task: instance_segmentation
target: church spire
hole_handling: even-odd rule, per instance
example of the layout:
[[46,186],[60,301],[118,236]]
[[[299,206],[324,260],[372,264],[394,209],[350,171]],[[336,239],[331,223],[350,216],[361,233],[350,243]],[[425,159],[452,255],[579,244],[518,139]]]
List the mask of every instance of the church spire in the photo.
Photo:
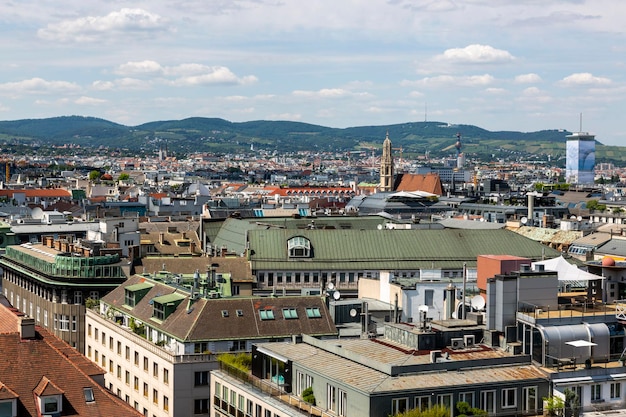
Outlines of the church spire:
[[392,154],[392,144],[387,130],[386,137],[383,144],[383,152],[381,160],[380,177],[380,191],[386,192],[393,191],[394,166]]

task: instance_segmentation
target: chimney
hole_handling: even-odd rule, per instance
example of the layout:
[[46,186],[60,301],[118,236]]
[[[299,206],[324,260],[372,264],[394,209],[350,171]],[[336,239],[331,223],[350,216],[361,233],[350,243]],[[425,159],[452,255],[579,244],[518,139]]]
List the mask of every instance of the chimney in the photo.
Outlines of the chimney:
[[196,245],[194,241],[191,241],[190,244],[190,253],[194,253],[196,248]]
[[35,330],[35,322],[34,318],[26,317],[21,317],[20,328],[20,335],[21,339],[34,339],[36,335]]

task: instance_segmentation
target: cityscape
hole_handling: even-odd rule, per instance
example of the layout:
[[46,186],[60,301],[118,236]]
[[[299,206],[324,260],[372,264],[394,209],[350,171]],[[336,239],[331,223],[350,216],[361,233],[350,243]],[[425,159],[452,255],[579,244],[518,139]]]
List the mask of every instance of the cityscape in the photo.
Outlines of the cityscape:
[[606,0],[390,0],[301,2],[296,0],[62,1],[0,2],[0,359],[0,417],[626,417],[626,157],[624,43],[625,2]]
[[2,349],[13,357],[0,368],[0,411],[9,416],[33,415],[256,416],[327,416],[490,415],[598,415],[623,411],[626,306],[623,168],[595,161],[595,135],[587,132],[562,133],[566,161],[561,168],[529,162],[495,163],[467,155],[459,132],[447,157],[408,159],[387,132],[376,149],[331,158],[310,153],[267,155],[265,161],[198,153],[179,159],[162,143],[152,155],[138,157],[105,151],[36,162],[25,155],[5,163],[1,194]]

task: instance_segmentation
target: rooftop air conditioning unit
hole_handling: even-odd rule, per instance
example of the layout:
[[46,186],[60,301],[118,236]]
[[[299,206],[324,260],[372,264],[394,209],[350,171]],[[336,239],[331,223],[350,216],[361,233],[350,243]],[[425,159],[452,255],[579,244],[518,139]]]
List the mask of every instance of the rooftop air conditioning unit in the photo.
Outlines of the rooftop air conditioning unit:
[[463,349],[465,346],[464,339],[462,338],[452,338],[451,341],[451,348],[454,349]]
[[464,335],[464,337],[463,339],[465,347],[474,347],[475,343],[475,335]]
[[442,357],[442,351],[438,350],[433,350],[431,351],[430,352],[430,362],[433,363],[437,363],[437,360]]

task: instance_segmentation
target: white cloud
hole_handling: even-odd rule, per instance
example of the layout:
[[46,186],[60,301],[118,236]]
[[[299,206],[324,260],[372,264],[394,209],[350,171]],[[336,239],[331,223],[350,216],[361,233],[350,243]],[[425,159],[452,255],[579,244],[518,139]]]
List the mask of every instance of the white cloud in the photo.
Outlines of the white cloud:
[[505,94],[507,91],[507,90],[503,88],[499,88],[489,87],[491,88],[486,88],[485,90],[488,94],[497,95]]
[[204,68],[204,73],[194,75],[184,76],[171,81],[168,83],[174,86],[196,86],[201,85],[224,84],[246,85],[256,83],[259,79],[254,76],[237,77],[229,68],[221,66],[216,66],[214,67],[208,67]]
[[542,81],[541,77],[538,75],[534,73],[527,73],[529,74],[524,74],[518,75],[514,78],[514,82],[518,84],[525,84],[538,83]]
[[128,62],[119,66],[114,72],[119,75],[126,75],[149,74],[159,74],[163,72],[163,69],[160,64],[154,61],[148,60],[140,61]]
[[419,86],[428,87],[463,86],[465,87],[482,86],[490,85],[495,81],[494,77],[488,74],[481,75],[457,76],[443,75],[432,77],[428,77],[418,80],[403,80],[399,85],[406,87],[415,87]]
[[73,41],[80,42],[91,42],[108,38],[113,35],[130,33],[134,36],[143,32],[151,33],[168,30],[165,20],[160,16],[138,8],[123,8],[119,11],[115,11],[103,16],[90,16],[48,24],[46,28],[38,29],[38,36],[43,39],[53,41],[69,42]]
[[295,121],[299,121],[302,119],[302,115],[297,113],[281,113],[277,114],[272,114],[266,117],[270,120],[284,120]]
[[95,98],[93,97],[82,96],[80,97],[73,102],[80,105],[98,105],[107,103],[107,100]]
[[612,82],[609,78],[597,77],[590,73],[574,73],[562,79],[559,83],[560,85],[567,86],[591,85],[595,86],[608,85]]
[[125,77],[109,81],[105,81],[97,80],[92,83],[92,89],[100,91],[127,90],[146,90],[152,88],[152,82],[130,77]]
[[452,63],[468,63],[472,64],[481,63],[505,63],[513,61],[515,58],[507,51],[493,48],[492,46],[486,45],[474,44],[461,48],[448,49],[441,55],[436,56],[434,61],[438,61]]
[[12,96],[18,96],[22,94],[71,94],[79,92],[81,89],[79,85],[75,83],[64,81],[49,81],[37,77],[16,82],[11,82],[0,84],[0,93],[8,93]]
[[347,90],[338,88],[330,89],[321,89],[317,91],[303,90],[296,90],[291,93],[295,96],[307,97],[326,98],[339,98],[348,96],[351,93]]

